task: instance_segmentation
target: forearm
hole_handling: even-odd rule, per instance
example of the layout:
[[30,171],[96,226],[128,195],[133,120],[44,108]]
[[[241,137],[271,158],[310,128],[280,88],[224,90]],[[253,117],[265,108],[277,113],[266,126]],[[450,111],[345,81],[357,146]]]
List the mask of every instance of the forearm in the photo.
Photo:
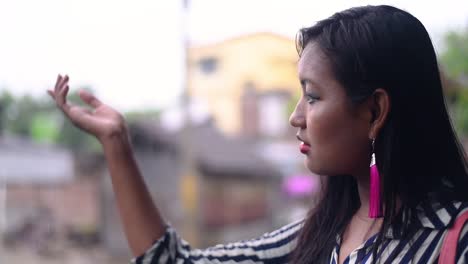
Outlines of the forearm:
[[90,109],[68,103],[67,96],[69,89],[68,76],[58,75],[54,90],[48,90],[49,95],[53,98],[57,106],[74,125],[97,138],[103,146],[111,177],[113,187],[128,243],[134,255],[140,255],[151,246],[153,242],[164,234],[164,225],[159,213],[147,189],[133,156],[124,119],[122,115],[112,108],[104,104],[91,93],[84,91],[80,91],[79,96],[86,104],[93,108],[91,112]]
[[153,242],[164,234],[164,223],[155,204],[154,203],[136,163],[132,151],[130,142],[126,138],[114,139],[103,143],[105,157],[106,157],[114,191],[116,198],[126,237],[132,252],[136,257],[143,253],[151,246]]

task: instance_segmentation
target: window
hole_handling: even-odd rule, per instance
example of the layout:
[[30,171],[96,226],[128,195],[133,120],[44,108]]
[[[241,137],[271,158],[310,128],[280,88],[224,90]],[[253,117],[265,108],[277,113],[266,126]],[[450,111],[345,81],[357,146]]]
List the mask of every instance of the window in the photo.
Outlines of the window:
[[206,57],[199,60],[199,65],[201,72],[208,75],[213,73],[216,71],[218,62],[217,58],[213,57]]

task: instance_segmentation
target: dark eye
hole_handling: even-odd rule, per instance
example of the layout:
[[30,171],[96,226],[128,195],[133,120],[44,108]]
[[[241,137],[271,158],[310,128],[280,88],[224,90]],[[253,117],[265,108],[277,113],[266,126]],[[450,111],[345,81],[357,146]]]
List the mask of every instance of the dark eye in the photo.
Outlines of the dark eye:
[[306,94],[306,99],[309,104],[315,103],[318,99],[319,101],[319,97],[316,96],[312,94]]

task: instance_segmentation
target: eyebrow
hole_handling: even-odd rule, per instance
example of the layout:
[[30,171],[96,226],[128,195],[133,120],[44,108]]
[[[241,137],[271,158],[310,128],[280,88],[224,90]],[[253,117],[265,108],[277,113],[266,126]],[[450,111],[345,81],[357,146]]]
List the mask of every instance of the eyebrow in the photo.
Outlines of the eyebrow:
[[[299,76],[299,80],[302,87],[303,82],[304,83],[308,84],[306,83],[308,83],[315,87],[318,87],[316,88],[321,89],[321,85],[320,85],[316,82],[310,79],[306,78],[300,78]],[[304,86],[303,88],[305,88]]]

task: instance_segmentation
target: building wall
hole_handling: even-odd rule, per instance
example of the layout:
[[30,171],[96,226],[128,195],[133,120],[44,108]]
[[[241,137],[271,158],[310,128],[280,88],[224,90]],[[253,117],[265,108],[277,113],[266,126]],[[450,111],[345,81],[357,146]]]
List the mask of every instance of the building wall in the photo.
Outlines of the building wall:
[[[148,188],[163,217],[166,219],[176,228],[182,225],[181,221],[183,220],[182,209],[179,187],[180,181],[180,176],[179,167],[175,155],[169,152],[159,152],[143,151],[135,147],[135,157]],[[125,254],[130,256],[129,248],[123,230],[110,178],[110,174],[103,178],[103,213],[104,217],[103,234],[105,245],[112,254],[119,255]]]
[[277,196],[279,195],[274,178],[246,178],[245,175],[239,175],[235,177],[226,177],[222,175],[211,175],[203,177],[203,191],[201,194],[200,223],[200,227],[203,233],[202,239],[200,243],[203,247],[207,247],[220,243],[228,243],[257,237],[264,233],[274,229],[273,210],[274,206],[272,196]]
[[50,184],[46,185],[28,184],[12,184],[7,186],[6,205],[6,222],[7,232],[12,232],[16,231],[29,221],[36,219],[42,213],[46,212],[51,221],[50,225],[56,231],[65,235],[70,228],[76,231],[98,231],[100,227],[100,202],[99,187],[95,178],[89,179],[80,179],[69,183],[57,185]]
[[189,54],[189,89],[192,96],[196,99],[206,104],[213,115],[219,127],[227,134],[238,134],[242,128],[242,105],[241,98],[245,90],[253,87],[258,92],[264,92],[273,90],[280,91],[286,91],[292,95],[300,92],[300,87],[297,77],[297,68],[296,63],[298,58],[293,40],[280,36],[268,33],[258,33],[228,40],[215,44],[191,48]]

